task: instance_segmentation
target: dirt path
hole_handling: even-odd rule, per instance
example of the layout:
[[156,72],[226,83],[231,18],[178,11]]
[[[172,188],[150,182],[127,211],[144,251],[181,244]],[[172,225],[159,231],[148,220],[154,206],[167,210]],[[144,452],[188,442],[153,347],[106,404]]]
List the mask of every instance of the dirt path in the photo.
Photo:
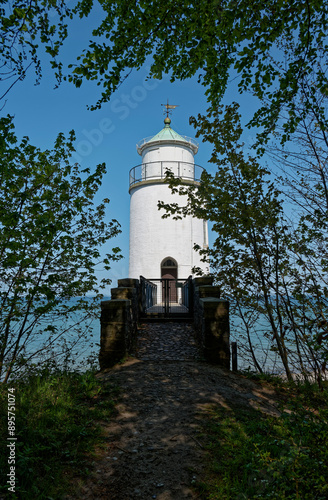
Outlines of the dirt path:
[[[87,499],[131,500],[140,499],[176,500],[198,498],[192,487],[194,481],[201,478],[204,450],[198,436],[199,424],[208,405],[215,403],[228,407],[232,405],[251,406],[270,413],[277,413],[274,393],[265,387],[214,366],[209,365],[200,360],[192,338],[192,329],[187,325],[169,324],[162,328],[145,326],[141,330],[137,355],[143,359],[132,358],[108,371],[99,375],[101,380],[113,383],[121,387],[122,393],[116,416],[105,428],[107,442],[105,450],[95,463],[93,473],[83,489],[82,496]],[[177,342],[180,347],[175,349]]]

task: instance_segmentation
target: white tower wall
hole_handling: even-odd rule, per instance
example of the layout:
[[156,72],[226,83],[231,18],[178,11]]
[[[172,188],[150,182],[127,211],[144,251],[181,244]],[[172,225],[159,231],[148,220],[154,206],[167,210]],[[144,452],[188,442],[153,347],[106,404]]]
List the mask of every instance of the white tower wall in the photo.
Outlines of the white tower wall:
[[196,242],[202,249],[207,243],[207,229],[206,222],[189,216],[181,220],[176,221],[171,218],[162,219],[165,210],[158,210],[158,201],[160,200],[166,203],[183,203],[183,198],[177,194],[172,194],[167,184],[150,184],[138,187],[131,192],[130,211],[130,248],[129,277],[138,278],[142,275],[148,279],[161,277],[161,264],[164,259],[169,257],[174,259],[178,265],[178,279],[188,277],[191,273],[192,268],[196,266],[208,272],[206,265],[200,261],[200,254],[192,249]]
[[208,246],[207,222],[190,216],[177,221],[170,217],[162,219],[165,210],[158,210],[158,202],[182,204],[185,200],[177,194],[172,194],[170,188],[164,181],[165,173],[168,169],[176,176],[189,183],[195,183],[195,173],[194,156],[199,148],[192,140],[182,137],[170,128],[170,120],[166,117],[164,129],[150,140],[144,140],[138,151],[142,158],[142,165],[132,170],[130,176],[130,242],[129,277],[138,279],[141,275],[148,279],[161,278],[161,264],[167,257],[177,262],[177,279],[186,278],[192,273],[192,267],[200,267],[205,274],[209,272],[208,265],[201,262],[199,253],[192,249],[197,243],[202,249]]
[[194,163],[194,157],[192,152],[189,147],[186,147],[179,145],[162,144],[161,146],[157,145],[150,145],[143,150],[142,157],[142,162],[144,163],[156,161],[161,160],[167,160],[189,162]]

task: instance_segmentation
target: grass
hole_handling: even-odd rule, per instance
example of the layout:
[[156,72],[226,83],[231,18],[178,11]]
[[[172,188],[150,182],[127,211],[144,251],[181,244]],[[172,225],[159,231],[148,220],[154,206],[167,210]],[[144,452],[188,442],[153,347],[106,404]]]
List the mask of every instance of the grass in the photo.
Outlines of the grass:
[[250,408],[235,408],[228,410],[220,406],[212,406],[209,410],[203,426],[203,437],[207,450],[207,469],[205,479],[196,486],[201,497],[210,500],[278,499],[323,500],[328,498],[328,391],[320,393],[308,385],[296,387],[292,387],[287,384],[279,384],[278,390],[282,392],[284,402],[288,393],[288,403],[284,407],[280,417],[269,416]]
[[[15,464],[17,483],[15,494],[8,493],[7,476],[9,470],[8,453],[1,453],[0,462],[0,498],[23,498],[27,500],[61,498],[70,491],[71,479],[76,473],[80,476],[88,473],[88,462],[90,462],[90,454],[102,440],[101,428],[96,422],[109,420],[114,408],[114,400],[117,395],[117,389],[99,382],[92,371],[82,374],[58,371],[54,373],[45,370],[41,373],[35,374],[8,386],[2,386],[0,390],[1,413],[0,418],[0,431],[2,436],[8,437],[7,409],[9,389],[15,387],[15,434],[17,438]],[[6,450],[6,442],[2,450]]]

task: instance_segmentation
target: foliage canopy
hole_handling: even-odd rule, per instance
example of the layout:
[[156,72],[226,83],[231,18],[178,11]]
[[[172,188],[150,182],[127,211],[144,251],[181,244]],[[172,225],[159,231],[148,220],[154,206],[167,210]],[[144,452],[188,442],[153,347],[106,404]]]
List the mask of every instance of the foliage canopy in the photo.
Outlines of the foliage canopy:
[[[163,73],[169,74],[172,82],[198,75],[198,81],[205,85],[209,102],[214,109],[218,105],[231,79],[237,77],[239,92],[249,91],[261,100],[261,108],[255,112],[250,124],[264,128],[260,140],[265,140],[275,127],[282,110],[286,108],[288,115],[285,126],[285,139],[294,131],[299,119],[296,113],[297,101],[301,100],[306,103],[304,112],[316,103],[315,92],[327,96],[327,48],[328,6],[324,0],[310,0],[306,2],[274,0],[263,1],[209,0],[198,2],[189,0],[141,1],[132,4],[128,1],[111,1],[101,0],[105,16],[98,28],[93,31],[93,38],[69,78],[79,87],[84,79],[96,81],[103,89],[101,97],[90,109],[98,108],[107,101],[133,69],[139,69],[146,61],[151,63],[149,77],[162,78]],[[89,14],[93,1],[81,0],[76,9],[81,17]],[[304,88],[304,82],[313,82],[308,88]]]
[[68,35],[66,19],[71,18],[72,14],[64,1],[57,2],[50,0],[14,0],[0,2],[0,80],[5,87],[0,96],[2,100],[17,82],[25,79],[29,67],[34,67],[37,84],[40,80],[42,75],[41,58],[41,47],[44,46],[44,50],[50,57],[51,65],[55,72],[56,79],[59,84],[62,77],[62,64],[58,59],[59,50]]

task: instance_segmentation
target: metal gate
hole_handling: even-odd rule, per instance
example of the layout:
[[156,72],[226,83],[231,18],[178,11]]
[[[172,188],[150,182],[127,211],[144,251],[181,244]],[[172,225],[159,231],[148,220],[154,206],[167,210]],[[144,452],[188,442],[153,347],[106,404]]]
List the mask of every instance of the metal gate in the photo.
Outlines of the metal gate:
[[142,310],[142,316],[146,318],[190,318],[192,313],[191,308],[191,279],[171,279],[167,278],[147,279],[141,276],[140,280],[141,284]]

